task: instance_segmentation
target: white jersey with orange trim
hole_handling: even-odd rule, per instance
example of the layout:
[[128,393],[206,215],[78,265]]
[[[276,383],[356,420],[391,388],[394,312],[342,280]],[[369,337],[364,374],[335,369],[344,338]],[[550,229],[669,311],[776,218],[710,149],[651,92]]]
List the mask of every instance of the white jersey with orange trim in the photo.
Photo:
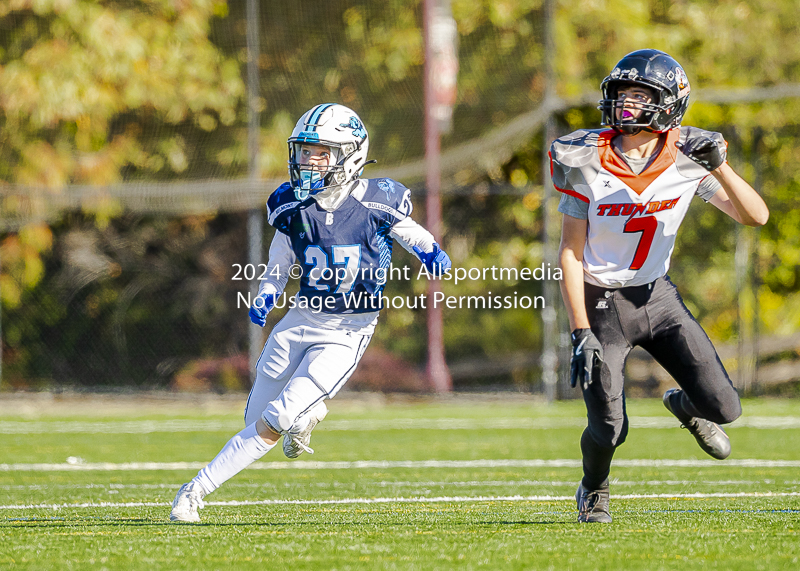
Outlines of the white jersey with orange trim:
[[665,275],[669,267],[677,231],[701,182],[710,173],[680,152],[675,146],[676,142],[703,136],[713,138],[725,157],[726,144],[721,134],[690,127],[681,127],[667,132],[657,155],[643,172],[635,174],[614,148],[611,140],[618,134],[612,130],[580,130],[556,140],[550,150],[552,181],[557,190],[589,204],[587,237],[583,255],[584,280],[600,287],[615,288],[647,284]]

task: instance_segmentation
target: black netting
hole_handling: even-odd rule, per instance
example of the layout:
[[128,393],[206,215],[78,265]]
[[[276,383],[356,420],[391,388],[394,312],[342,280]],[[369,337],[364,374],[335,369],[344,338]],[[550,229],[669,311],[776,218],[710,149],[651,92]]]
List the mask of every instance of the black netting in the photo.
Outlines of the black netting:
[[[365,177],[390,176],[414,189],[417,221],[425,222],[422,3],[402,0],[257,2],[257,78],[248,77],[248,7],[252,2],[94,2],[0,4],[0,295],[2,296],[3,386],[173,387],[199,390],[247,388],[251,366],[247,363],[250,326],[237,294],[252,292],[255,283],[233,280],[234,264],[248,264],[248,210],[263,211],[264,200],[286,178],[287,138],[298,116],[321,101],[352,106],[363,118],[371,136],[370,157],[379,160],[365,172]],[[595,103],[600,80],[623,54],[652,39],[682,62],[694,85],[687,122],[724,133],[731,144],[731,163],[764,193],[777,216],[760,234],[733,228],[731,221],[711,207],[693,206],[679,237],[673,267],[688,304],[716,340],[783,336],[797,329],[797,14],[790,2],[770,7],[770,16],[749,21],[747,30],[740,28],[748,9],[738,2],[699,2],[665,8],[656,2],[642,19],[621,24],[618,15],[604,6],[558,6],[553,16],[554,52],[544,50],[546,16],[542,2],[451,2],[458,28],[458,97],[451,132],[442,138],[443,241],[455,264],[465,268],[539,269],[551,259],[558,229],[551,232],[550,253],[544,251],[544,220],[560,225],[552,204],[544,204],[544,123],[556,117],[556,134],[599,124]],[[557,339],[546,339],[540,309],[448,309],[445,314],[446,351],[457,389],[515,388],[541,390],[540,354],[545,343],[557,347],[564,365],[564,312],[558,314]],[[364,388],[416,390],[427,386],[421,377],[426,353],[425,311],[389,308],[382,317],[372,346],[351,385]],[[491,277],[443,285],[448,296],[546,297],[546,305],[561,306],[556,290],[546,293],[543,281]],[[412,297],[424,293],[424,281],[391,282],[386,295]],[[550,57],[556,97],[545,102],[545,60]],[[418,263],[398,248],[394,263],[418,268]],[[263,258],[272,230],[266,229]]]

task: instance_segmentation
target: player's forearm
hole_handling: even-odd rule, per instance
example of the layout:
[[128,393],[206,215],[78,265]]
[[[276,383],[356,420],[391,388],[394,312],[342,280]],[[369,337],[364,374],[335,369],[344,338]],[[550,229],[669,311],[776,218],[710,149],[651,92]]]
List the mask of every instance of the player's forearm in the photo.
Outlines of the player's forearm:
[[560,285],[561,293],[567,310],[571,331],[590,327],[585,307],[583,268],[582,260],[578,258],[572,249],[562,247],[559,253],[559,260],[563,275]]
[[277,231],[271,243],[269,254],[269,259],[264,277],[261,281],[258,294],[274,294],[283,292],[288,282],[290,267],[296,260],[291,244],[287,236]]
[[725,190],[731,203],[734,207],[741,223],[750,226],[760,226],[766,224],[769,217],[769,209],[759,194],[725,162],[711,173]]
[[390,236],[397,241],[404,249],[410,253],[414,254],[414,247],[418,248],[424,252],[428,253],[432,251],[435,240],[434,236],[426,229],[409,217],[393,225]]
[[285,289],[285,286],[288,281],[288,277],[282,284],[276,280],[269,280],[265,278],[260,283],[259,289],[257,295],[263,295],[261,294],[272,295],[277,294]]

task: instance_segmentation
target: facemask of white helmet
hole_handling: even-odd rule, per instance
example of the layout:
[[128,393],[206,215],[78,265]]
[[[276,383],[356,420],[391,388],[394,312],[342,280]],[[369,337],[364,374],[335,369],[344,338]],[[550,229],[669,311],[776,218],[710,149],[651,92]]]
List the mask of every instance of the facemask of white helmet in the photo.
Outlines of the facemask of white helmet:
[[[329,165],[325,166],[317,166],[309,164],[303,165],[297,164],[297,172],[298,176],[295,181],[295,193],[297,198],[301,201],[326,189],[331,187],[333,175],[337,170],[337,159],[340,154],[339,150],[331,146],[330,151]],[[298,144],[295,148],[295,156],[298,156],[303,146]]]

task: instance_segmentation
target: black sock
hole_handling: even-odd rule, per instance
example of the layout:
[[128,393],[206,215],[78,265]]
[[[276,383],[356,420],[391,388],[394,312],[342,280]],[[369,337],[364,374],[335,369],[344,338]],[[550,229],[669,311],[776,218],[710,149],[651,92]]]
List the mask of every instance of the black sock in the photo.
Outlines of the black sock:
[[580,444],[583,458],[583,467],[584,475],[582,481],[583,487],[588,490],[597,490],[608,486],[608,478],[610,471],[610,467],[615,448],[605,448],[598,446],[590,434],[588,428],[583,431]]

